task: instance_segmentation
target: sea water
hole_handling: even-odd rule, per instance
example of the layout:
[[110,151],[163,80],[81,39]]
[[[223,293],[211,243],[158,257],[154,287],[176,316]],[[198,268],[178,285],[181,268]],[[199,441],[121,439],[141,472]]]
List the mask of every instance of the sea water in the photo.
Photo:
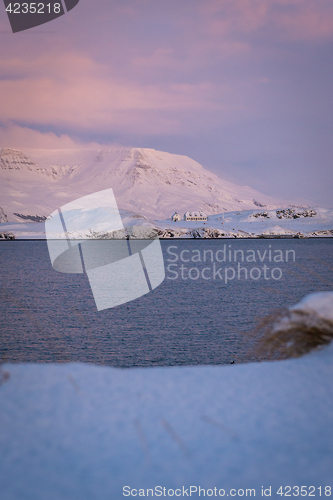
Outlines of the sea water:
[[87,277],[83,274],[61,274],[52,269],[45,241],[6,241],[0,243],[0,262],[1,268],[0,285],[1,317],[0,362],[86,362],[118,367],[223,364],[244,362],[254,358],[249,354],[253,339],[248,333],[252,331],[260,319],[278,309],[293,305],[310,292],[332,290],[333,262],[333,239],[318,239],[269,239],[167,240],[161,241],[166,273],[163,283],[151,292],[137,299],[111,309],[97,311]]

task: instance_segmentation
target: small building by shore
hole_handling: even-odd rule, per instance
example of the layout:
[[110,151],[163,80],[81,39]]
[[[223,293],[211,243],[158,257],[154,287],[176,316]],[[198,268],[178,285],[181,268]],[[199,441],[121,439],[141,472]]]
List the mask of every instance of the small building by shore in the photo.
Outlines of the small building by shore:
[[200,211],[198,212],[186,212],[184,215],[184,220],[187,221],[207,221],[208,219],[207,215],[204,212]]
[[172,218],[171,216],[172,221],[176,222],[181,220],[181,216],[176,212],[172,215]]

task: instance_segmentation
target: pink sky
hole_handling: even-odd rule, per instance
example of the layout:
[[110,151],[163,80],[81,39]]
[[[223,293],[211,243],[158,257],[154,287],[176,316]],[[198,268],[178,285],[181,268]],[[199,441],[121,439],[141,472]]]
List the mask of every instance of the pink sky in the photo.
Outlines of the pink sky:
[[71,12],[52,22],[25,32],[12,34],[4,8],[0,8],[0,146],[25,147],[71,147],[79,143],[113,143],[154,148],[190,156],[220,175],[232,181],[253,186],[270,194],[331,205],[332,171],[332,126],[333,2],[324,0],[167,0],[97,1],[82,0]]

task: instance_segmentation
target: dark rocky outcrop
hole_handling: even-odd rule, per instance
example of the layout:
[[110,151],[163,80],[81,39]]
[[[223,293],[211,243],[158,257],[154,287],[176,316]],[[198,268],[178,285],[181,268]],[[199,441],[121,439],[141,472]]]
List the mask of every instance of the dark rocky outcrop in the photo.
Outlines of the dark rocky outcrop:
[[0,232],[0,240],[15,240],[15,238],[14,234],[10,233],[2,232]]
[[32,215],[27,215],[16,213],[14,213],[14,215],[24,220],[26,220],[36,222],[42,222],[46,220],[47,218],[46,216]]
[[313,217],[317,215],[317,212],[313,209],[305,209],[297,210],[293,208],[286,208],[288,209],[284,209],[276,210],[276,214],[279,219],[285,218],[286,219],[295,219],[303,217]]

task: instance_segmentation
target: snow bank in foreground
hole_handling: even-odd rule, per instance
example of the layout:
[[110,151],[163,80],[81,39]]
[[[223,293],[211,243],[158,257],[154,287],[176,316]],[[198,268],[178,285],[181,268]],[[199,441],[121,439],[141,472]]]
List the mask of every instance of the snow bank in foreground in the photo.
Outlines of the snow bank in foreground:
[[329,320],[333,322],[333,292],[318,292],[306,296],[304,299],[294,306],[291,307],[290,310],[295,311],[301,311],[312,314],[316,314],[320,317],[324,319]]
[[332,420],[333,416],[333,343],[301,358],[272,362],[255,363],[246,365],[119,369],[80,364],[46,365],[7,364],[0,376],[0,401],[1,415],[0,438],[0,488],[2,500],[117,500],[123,498],[123,487],[128,486],[147,495],[147,488],[164,487],[168,490],[193,492],[191,497],[198,498],[194,488],[225,490],[225,496],[235,495],[231,490],[255,489],[257,497],[262,496],[260,488],[272,488],[272,498],[282,498],[277,492],[280,487],[293,486],[315,487],[315,496],[325,496],[325,487],[332,486],[333,454]]
[[333,292],[317,292],[307,296],[297,304],[287,309],[279,310],[262,319],[256,329],[255,333],[260,337],[254,349],[255,359],[286,359],[301,356],[320,346],[328,345],[333,339]]

